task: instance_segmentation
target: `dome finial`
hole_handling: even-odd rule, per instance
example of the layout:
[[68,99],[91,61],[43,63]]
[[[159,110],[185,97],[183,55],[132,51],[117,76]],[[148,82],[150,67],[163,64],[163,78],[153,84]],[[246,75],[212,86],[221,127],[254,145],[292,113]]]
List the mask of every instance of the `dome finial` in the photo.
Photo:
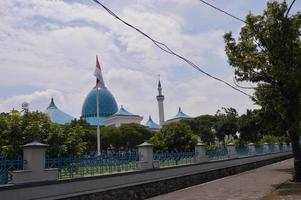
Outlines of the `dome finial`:
[[179,107],[178,113],[179,111],[179,113],[182,112],[180,105]]
[[48,107],[46,108],[57,108],[54,102],[54,98],[52,97],[51,96],[51,101]]

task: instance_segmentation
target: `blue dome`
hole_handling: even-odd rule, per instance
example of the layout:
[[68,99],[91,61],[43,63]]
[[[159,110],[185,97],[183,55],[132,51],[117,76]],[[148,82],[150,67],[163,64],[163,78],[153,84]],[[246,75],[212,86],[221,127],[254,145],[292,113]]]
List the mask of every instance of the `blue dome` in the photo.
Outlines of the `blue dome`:
[[[110,116],[111,116],[118,111],[118,109],[117,104],[115,99],[108,89],[105,87],[98,89],[99,95],[99,115],[100,119],[104,119]],[[94,87],[87,96],[83,104],[82,109],[82,113],[81,117],[85,119],[92,125],[97,125],[97,121],[96,119],[97,115],[97,111],[96,100],[97,91],[96,87]],[[100,120],[100,125],[102,125],[104,120]]]

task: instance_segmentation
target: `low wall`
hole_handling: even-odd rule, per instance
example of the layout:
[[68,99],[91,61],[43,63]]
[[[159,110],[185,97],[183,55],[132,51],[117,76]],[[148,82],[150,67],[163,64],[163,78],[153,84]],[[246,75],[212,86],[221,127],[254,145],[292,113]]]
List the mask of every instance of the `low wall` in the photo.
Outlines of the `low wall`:
[[143,199],[198,184],[245,171],[290,158],[293,156],[289,151],[288,153],[281,153],[271,154],[242,158],[188,165],[140,171],[129,172],[120,174],[114,174],[80,178],[65,180],[29,183],[25,184],[0,186],[0,194],[1,200],[34,199],[84,199],[103,200],[112,199],[116,200],[123,199]]

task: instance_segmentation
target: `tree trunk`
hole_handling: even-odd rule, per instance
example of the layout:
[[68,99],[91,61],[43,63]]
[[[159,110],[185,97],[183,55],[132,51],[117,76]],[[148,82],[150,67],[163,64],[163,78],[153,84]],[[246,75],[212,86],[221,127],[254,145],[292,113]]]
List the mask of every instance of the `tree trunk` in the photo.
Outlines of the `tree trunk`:
[[296,131],[292,132],[294,131],[290,132],[290,136],[292,144],[294,159],[294,168],[293,181],[297,182],[301,182],[301,151],[299,141],[299,135]]
[[294,159],[294,168],[293,181],[297,182],[301,182],[301,150],[299,140],[300,135],[299,133],[300,129],[299,125],[300,115],[300,105],[299,98],[292,98],[293,100],[288,106],[289,109],[287,111],[288,116],[287,117],[287,121],[289,136],[291,140],[293,153]]

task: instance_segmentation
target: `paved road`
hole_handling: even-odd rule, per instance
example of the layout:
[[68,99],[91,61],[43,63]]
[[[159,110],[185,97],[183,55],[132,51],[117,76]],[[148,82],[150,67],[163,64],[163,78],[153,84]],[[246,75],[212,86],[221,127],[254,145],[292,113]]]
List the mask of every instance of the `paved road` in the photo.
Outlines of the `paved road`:
[[291,178],[291,173],[293,166],[293,159],[289,159],[284,161],[256,169],[232,176],[227,177],[181,190],[152,198],[147,200],[178,200],[176,199],[185,200],[253,200],[262,198],[265,194],[273,190],[278,184],[282,183]]

